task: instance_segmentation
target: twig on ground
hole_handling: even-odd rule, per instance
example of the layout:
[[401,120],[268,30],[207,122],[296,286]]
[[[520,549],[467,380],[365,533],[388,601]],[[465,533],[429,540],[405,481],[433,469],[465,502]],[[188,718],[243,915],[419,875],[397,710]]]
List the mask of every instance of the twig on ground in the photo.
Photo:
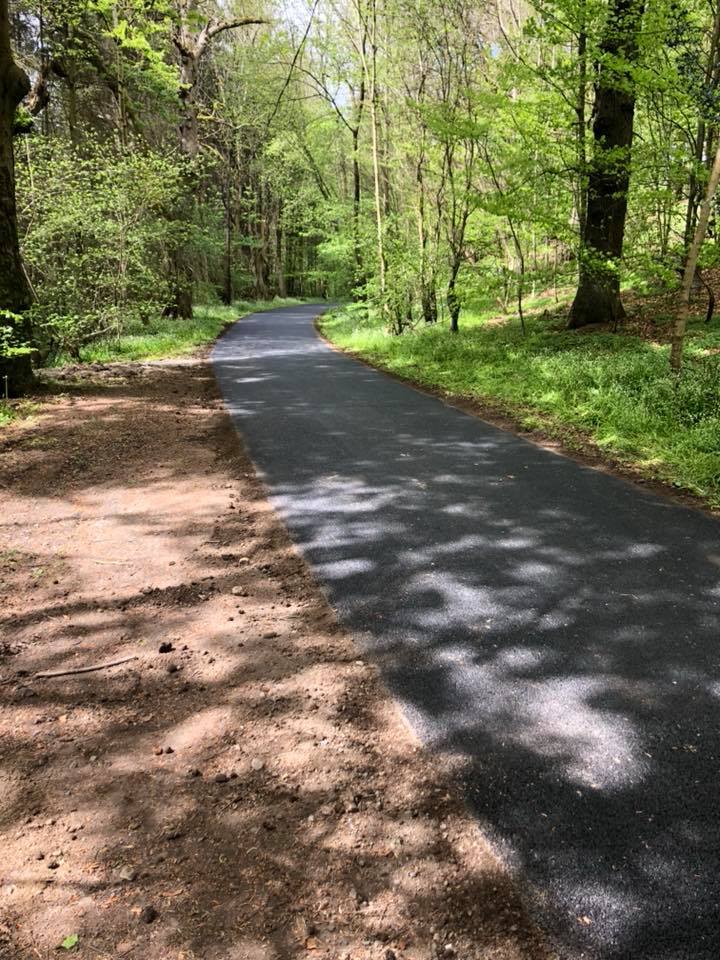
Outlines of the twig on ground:
[[91,666],[77,668],[50,672],[42,672],[34,674],[30,679],[34,680],[39,679],[46,679],[71,675],[83,674],[111,668],[117,666],[133,661],[138,659],[137,654],[117,660]]

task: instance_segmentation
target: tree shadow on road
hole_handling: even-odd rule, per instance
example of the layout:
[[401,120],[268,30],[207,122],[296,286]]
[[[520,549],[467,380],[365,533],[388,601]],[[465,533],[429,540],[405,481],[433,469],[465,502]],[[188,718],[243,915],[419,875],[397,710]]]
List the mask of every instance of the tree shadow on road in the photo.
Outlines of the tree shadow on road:
[[[487,847],[465,812],[458,785],[463,763],[434,760],[420,749],[389,701],[379,678],[337,623],[276,519],[218,404],[206,370],[169,367],[116,384],[88,386],[76,404],[57,403],[37,428],[23,428],[21,446],[5,446],[1,570],[4,607],[0,627],[9,645],[0,652],[0,747],[3,915],[0,927],[0,957],[50,957],[61,938],[77,932],[82,956],[214,960],[308,956],[381,958],[479,955],[506,960],[539,960],[550,956],[521,902],[512,876]],[[114,670],[39,681],[34,672],[102,662],[129,653],[139,658]],[[71,456],[75,447],[87,454],[83,467]],[[160,643],[169,641],[173,651],[159,654]]]
[[215,348],[216,367],[227,401],[269,483],[273,499],[344,623],[362,637],[417,732],[438,751],[467,758],[467,801],[502,853],[527,879],[542,915],[568,949],[578,945],[607,958],[716,957],[720,951],[720,822],[714,797],[720,773],[720,681],[717,650],[720,596],[720,552],[717,522],[495,429],[331,352],[313,336],[304,313],[236,329]]

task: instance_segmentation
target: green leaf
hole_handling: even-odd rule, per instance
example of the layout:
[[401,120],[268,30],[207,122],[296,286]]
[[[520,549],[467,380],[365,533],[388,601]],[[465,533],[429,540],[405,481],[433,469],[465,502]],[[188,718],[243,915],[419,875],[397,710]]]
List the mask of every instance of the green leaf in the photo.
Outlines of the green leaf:
[[76,933],[68,936],[61,942],[60,947],[65,950],[71,950],[79,943],[79,937]]

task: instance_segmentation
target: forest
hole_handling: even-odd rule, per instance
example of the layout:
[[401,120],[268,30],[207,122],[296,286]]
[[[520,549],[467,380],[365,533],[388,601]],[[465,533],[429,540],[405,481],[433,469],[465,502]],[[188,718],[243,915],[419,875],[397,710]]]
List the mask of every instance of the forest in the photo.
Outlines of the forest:
[[288,298],[328,299],[340,305],[323,329],[335,342],[401,375],[443,390],[484,399],[547,431],[574,429],[604,448],[715,502],[720,486],[720,339],[714,306],[718,275],[716,190],[720,176],[720,7],[706,0],[488,0],[332,0],[239,4],[201,0],[49,0],[42,4],[5,0],[0,3],[0,311],[0,360],[7,398],[29,389],[33,368],[142,351],[154,337],[185,344],[214,337],[242,303]]
[[720,959],[720,671],[720,0],[0,0],[0,960],[639,960]]

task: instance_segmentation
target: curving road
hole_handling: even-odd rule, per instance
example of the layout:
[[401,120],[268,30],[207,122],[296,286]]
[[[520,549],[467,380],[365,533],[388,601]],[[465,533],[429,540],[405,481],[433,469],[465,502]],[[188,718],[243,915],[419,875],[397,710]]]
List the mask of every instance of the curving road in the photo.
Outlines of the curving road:
[[539,896],[545,922],[564,943],[564,954],[624,960],[719,960],[720,946],[720,523],[554,454],[445,405],[326,347],[313,330],[317,307],[305,306],[255,315],[235,325],[215,347],[212,360],[228,407],[285,521],[342,619],[373,651],[392,690],[420,735],[437,749],[464,753],[471,759],[468,800],[486,830]]

